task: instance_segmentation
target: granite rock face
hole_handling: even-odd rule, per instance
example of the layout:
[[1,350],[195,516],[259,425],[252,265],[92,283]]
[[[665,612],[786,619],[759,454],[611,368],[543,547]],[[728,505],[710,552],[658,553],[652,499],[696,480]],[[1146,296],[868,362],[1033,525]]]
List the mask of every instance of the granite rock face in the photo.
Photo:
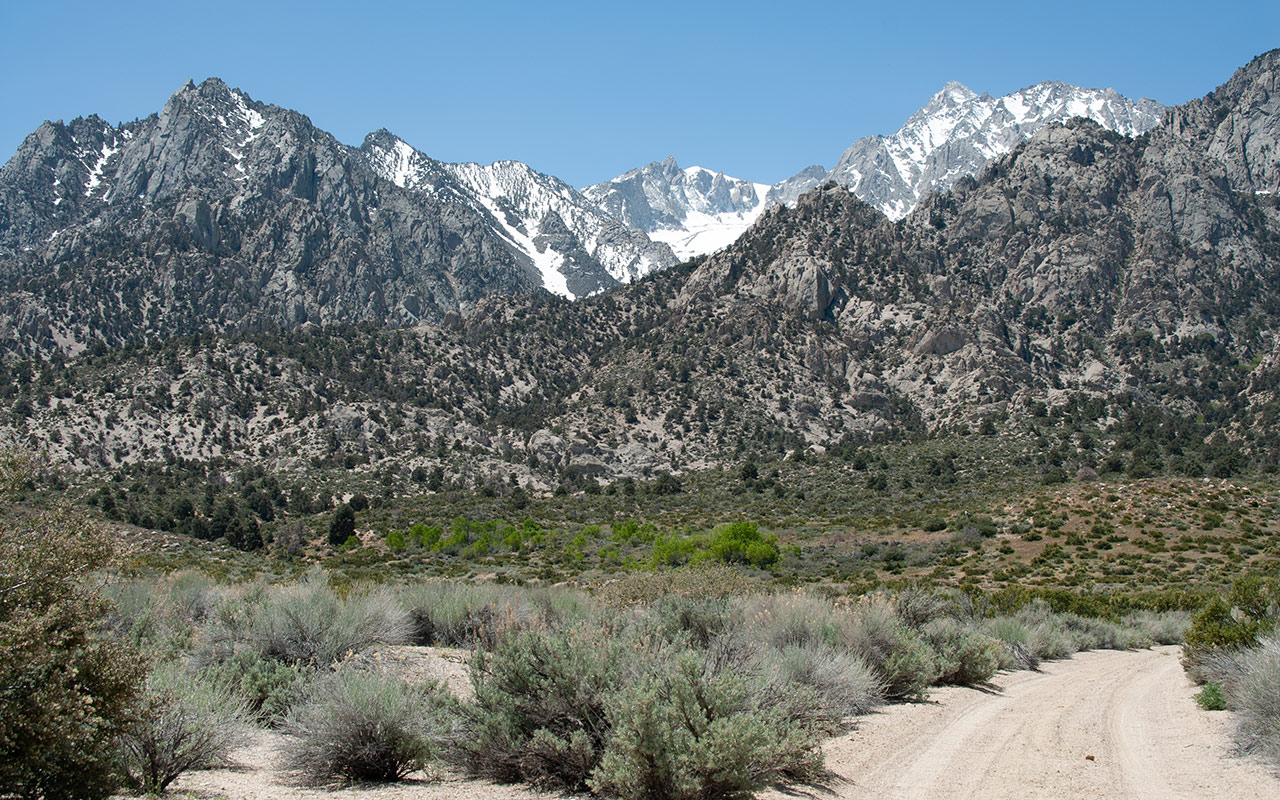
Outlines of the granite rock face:
[[602,214],[568,186],[519,164],[503,167],[557,202],[543,202],[521,217],[519,203],[480,193],[465,165],[444,165],[408,149],[412,183],[382,156],[408,148],[385,131],[372,134],[360,150],[345,146],[297,112],[259,103],[213,78],[177,91],[158,115],[116,128],[95,117],[41,125],[0,171],[0,293],[6,301],[0,315],[0,350],[76,352],[95,345],[113,346],[205,330],[263,330],[313,323],[410,325],[471,312],[485,296],[547,291],[573,284],[575,294],[589,294],[675,262],[668,248]]

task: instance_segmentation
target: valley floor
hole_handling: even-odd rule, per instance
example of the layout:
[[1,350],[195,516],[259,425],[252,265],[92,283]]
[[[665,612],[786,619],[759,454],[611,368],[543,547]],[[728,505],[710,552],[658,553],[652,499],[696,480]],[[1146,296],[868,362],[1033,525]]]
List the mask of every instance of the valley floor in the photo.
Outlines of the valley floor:
[[[1230,713],[1201,711],[1193,701],[1195,690],[1178,663],[1180,648],[1171,646],[1139,651],[1091,651],[1065,661],[1047,662],[1039,672],[1002,673],[985,689],[945,688],[932,690],[931,702],[891,706],[861,720],[856,731],[828,742],[825,755],[832,777],[826,785],[765,793],[763,800],[803,797],[837,800],[871,798],[894,800],[966,798],[1036,800],[1094,798],[1255,800],[1262,797],[1280,797],[1280,780],[1261,763],[1231,756],[1228,732]],[[393,786],[357,787],[333,791],[296,788],[273,770],[280,739],[277,733],[260,733],[251,745],[236,752],[234,768],[187,774],[174,788],[180,797],[238,800],[253,798],[328,798],[332,800],[393,800],[397,798],[550,798],[523,788],[468,780],[446,773],[436,776],[416,774],[411,781]],[[396,647],[386,656],[401,662],[409,675],[447,681],[456,691],[466,691],[462,651]]]

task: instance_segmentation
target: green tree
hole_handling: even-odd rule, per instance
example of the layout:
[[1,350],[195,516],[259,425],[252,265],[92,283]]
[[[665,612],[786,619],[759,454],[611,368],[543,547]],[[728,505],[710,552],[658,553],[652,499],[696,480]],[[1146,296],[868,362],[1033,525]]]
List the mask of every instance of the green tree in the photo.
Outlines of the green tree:
[[140,659],[127,644],[109,637],[105,628],[107,605],[90,580],[92,572],[109,563],[114,553],[108,536],[84,518],[64,510],[31,517],[10,514],[8,493],[22,482],[23,458],[9,453],[0,456],[0,558],[0,792],[6,796],[57,799],[108,797],[116,786],[114,739],[126,724],[144,675]]
[[355,532],[355,513],[351,506],[344,504],[338,508],[330,525],[328,539],[329,543],[334,547],[341,547]]

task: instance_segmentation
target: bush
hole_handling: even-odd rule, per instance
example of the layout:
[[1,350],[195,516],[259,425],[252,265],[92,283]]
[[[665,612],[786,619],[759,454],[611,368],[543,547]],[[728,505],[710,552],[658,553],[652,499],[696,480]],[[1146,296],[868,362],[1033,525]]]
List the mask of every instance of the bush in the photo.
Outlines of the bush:
[[213,622],[206,626],[196,653],[198,663],[208,665],[228,661],[239,652],[252,651],[264,658],[288,664],[323,667],[379,644],[399,644],[408,641],[411,630],[409,617],[387,590],[353,586],[342,597],[330,587],[322,573],[312,573],[293,585],[281,587],[257,587],[229,595],[216,609]]
[[938,655],[939,675],[937,680],[944,684],[967,685],[981,684],[990,680],[1000,666],[999,645],[995,640],[979,632],[966,628],[954,619],[943,617],[927,623],[922,631],[924,638]]
[[[0,787],[0,791],[17,796],[47,799],[107,797],[116,786],[115,739],[125,725],[144,678],[141,661],[133,647],[107,634],[107,605],[91,587],[87,574],[108,564],[113,553],[107,535],[77,516],[60,512],[37,517],[20,516],[16,522],[0,521]],[[13,464],[0,463],[0,473],[8,473]],[[9,509],[0,505],[0,518],[7,517]],[[0,462],[15,458],[0,452]],[[9,476],[0,474],[0,483],[9,483]]]
[[848,611],[838,609],[830,600],[800,591],[787,594],[755,597],[745,604],[744,617],[752,632],[753,637],[776,647],[837,644],[840,638],[842,623],[847,617]]
[[1204,711],[1216,711],[1227,710],[1226,700],[1220,684],[1211,681],[1205,683],[1195,697],[1197,703]]
[[858,657],[826,645],[792,646],[770,652],[765,658],[766,674],[774,675],[774,680],[803,687],[810,691],[817,702],[812,715],[814,724],[829,732],[835,732],[841,729],[849,718],[866,714],[884,701],[884,686],[874,670]]
[[706,800],[743,797],[776,781],[810,781],[822,772],[821,738],[818,731],[794,724],[773,705],[767,707],[752,701],[760,693],[749,677],[737,672],[708,672],[697,654],[687,651],[631,686],[613,693],[609,698],[608,717],[612,736],[588,782],[593,791],[630,800]]
[[697,598],[674,595],[657,600],[649,609],[648,617],[661,635],[668,641],[684,640],[696,647],[705,648],[732,624],[733,615],[728,601],[717,598]]
[[470,663],[475,700],[461,707],[462,729],[449,751],[449,758],[470,774],[504,782],[526,782],[543,789],[582,791],[605,746],[609,725],[606,715],[606,696],[620,686],[620,671],[636,657],[606,630],[592,625],[559,631],[524,631],[500,641],[492,652],[478,651]]
[[248,716],[248,708],[221,684],[192,676],[181,664],[171,662],[157,667],[147,679],[142,703],[135,718],[119,738],[120,767],[128,785],[137,792],[156,794],[163,792],[172,781],[187,771],[215,766],[224,761],[230,750],[244,740]]
[[842,644],[871,667],[882,681],[887,698],[895,700],[923,699],[928,686],[936,680],[940,673],[937,657],[932,648],[901,622],[885,598],[866,598],[848,616],[841,634]]
[[255,651],[241,651],[227,660],[206,670],[206,677],[229,687],[246,706],[249,713],[259,721],[275,727],[283,722],[292,706],[304,696],[311,672],[309,668],[296,664],[288,664],[265,658]]
[[451,699],[435,684],[412,686],[391,675],[346,668],[316,680],[306,701],[291,714],[284,728],[290,738],[284,749],[284,768],[301,782],[320,785],[353,780],[393,782],[422,767],[434,753],[433,741],[446,738]]
[[1280,636],[1271,635],[1262,638],[1259,645],[1237,654],[1238,674],[1224,686],[1229,707],[1237,712],[1236,739],[1245,751],[1258,753],[1280,768]]
[[1021,622],[1011,617],[998,617],[985,622],[984,631],[999,643],[998,657],[1000,670],[1034,670],[1039,668],[1041,657],[1031,645],[1029,632]]
[[720,561],[728,563],[744,563],[762,569],[775,565],[779,558],[776,535],[763,536],[754,522],[738,522],[718,526],[711,533],[709,547],[711,554]]

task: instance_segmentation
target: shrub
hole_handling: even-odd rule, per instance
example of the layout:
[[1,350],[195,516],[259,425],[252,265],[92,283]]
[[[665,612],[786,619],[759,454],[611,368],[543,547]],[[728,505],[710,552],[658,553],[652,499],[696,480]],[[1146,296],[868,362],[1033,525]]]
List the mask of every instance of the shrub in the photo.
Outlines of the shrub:
[[1031,670],[1038,669],[1041,657],[1030,644],[1030,635],[1026,627],[1016,619],[1009,617],[998,617],[985,622],[984,631],[999,643],[998,656],[1000,669],[1009,670]]
[[1158,645],[1182,644],[1190,626],[1190,613],[1176,610],[1162,612],[1140,611],[1127,615],[1123,620],[1124,626],[1137,630],[1146,638]]
[[214,622],[205,629],[196,659],[204,665],[224,661],[245,650],[254,651],[264,658],[285,663],[323,667],[378,644],[398,644],[408,641],[411,630],[409,617],[387,590],[353,586],[341,597],[330,587],[322,574],[312,573],[293,585],[281,587],[259,587],[229,597],[216,609]]
[[732,623],[732,614],[729,602],[719,598],[697,598],[674,595],[657,600],[649,609],[648,617],[661,635],[669,642],[683,638],[695,647],[706,648],[714,638],[726,630]]
[[502,782],[523,781],[545,789],[582,791],[603,750],[609,728],[605,707],[606,696],[620,685],[620,671],[636,657],[607,631],[594,625],[559,631],[524,631],[500,641],[492,652],[478,651],[471,661],[474,701],[461,707],[461,731],[449,750],[449,758],[469,773]]
[[1227,709],[1226,700],[1221,685],[1215,682],[1210,681],[1205,683],[1195,697],[1197,703],[1204,711],[1219,711]]
[[238,698],[246,704],[248,712],[259,721],[274,726],[283,722],[292,706],[304,696],[311,672],[309,668],[296,664],[288,664],[265,658],[255,651],[243,651],[207,670],[207,678],[230,687]]
[[248,715],[248,709],[223,684],[194,677],[180,663],[170,662],[157,667],[147,679],[142,703],[135,718],[119,738],[119,765],[128,785],[136,791],[154,794],[162,793],[171,782],[185,772],[215,766],[225,760],[230,750],[244,740]]
[[745,563],[761,569],[765,569],[775,564],[780,559],[776,536],[760,534],[755,522],[738,522],[718,526],[710,533],[709,550],[714,557],[726,563]]
[[742,673],[708,672],[698,655],[687,651],[632,686],[611,694],[607,713],[613,735],[588,783],[595,792],[631,800],[702,800],[743,797],[773,782],[811,780],[821,773],[820,733],[794,724],[778,711],[779,705],[764,706],[753,701],[759,689]]
[[[0,786],[3,793],[26,797],[61,798],[93,798],[109,796],[116,784],[114,740],[125,724],[144,677],[140,660],[132,646],[107,634],[106,623],[107,605],[86,580],[88,573],[109,563],[112,551],[108,536],[76,515],[58,512],[36,517],[21,516],[14,522],[0,519]],[[0,464],[0,484],[10,483],[11,462]],[[0,506],[0,517],[8,517],[8,509]],[[1,463],[14,457],[0,453]]]
[[755,637],[776,647],[835,644],[839,641],[842,623],[848,612],[837,608],[830,600],[802,592],[794,592],[783,595],[757,596],[745,605],[744,616]]
[[1245,751],[1259,753],[1280,768],[1280,636],[1264,636],[1257,646],[1239,653],[1236,657],[1238,664],[1238,675],[1224,686],[1228,704],[1237,714],[1236,739]]
[[301,782],[321,785],[353,780],[387,782],[396,781],[424,765],[434,752],[433,741],[446,737],[448,713],[452,703],[446,693],[434,684],[413,686],[395,677],[383,673],[346,668],[326,676],[314,684],[307,700],[291,714],[284,728],[290,738],[284,749],[284,768]]
[[492,649],[502,639],[519,631],[573,617],[590,617],[591,612],[583,595],[568,591],[523,590],[495,584],[471,584],[448,581],[429,581],[401,589],[397,594],[411,621],[412,639],[419,644],[468,647],[484,646]]
[[968,629],[955,620],[943,617],[927,623],[922,630],[923,636],[938,656],[939,674],[937,680],[942,683],[960,685],[974,685],[988,682],[999,667],[999,645],[995,640],[977,631]]
[[841,635],[842,643],[855,655],[859,657],[875,671],[884,685],[886,697],[898,700],[923,698],[928,686],[934,682],[940,673],[937,657],[932,648],[901,622],[885,598],[865,598],[847,617]]
[[825,730],[832,732],[839,730],[848,718],[866,714],[884,701],[884,687],[873,669],[858,657],[826,645],[792,646],[770,652],[765,658],[766,673],[787,684],[795,684],[809,689],[817,701],[813,716],[816,723]]

